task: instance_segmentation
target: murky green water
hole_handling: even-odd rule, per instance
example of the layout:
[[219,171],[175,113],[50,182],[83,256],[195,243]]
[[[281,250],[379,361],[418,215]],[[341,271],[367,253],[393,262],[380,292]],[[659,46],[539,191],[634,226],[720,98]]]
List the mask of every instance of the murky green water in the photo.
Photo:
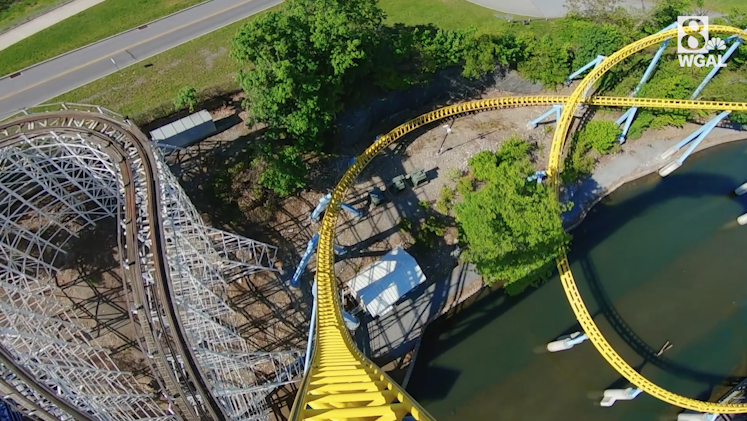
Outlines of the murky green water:
[[[595,208],[580,227],[575,230],[570,259],[579,287],[598,325],[613,346],[634,367],[660,385],[688,397],[709,398],[714,389],[747,358],[747,227],[738,226],[735,217],[747,211],[747,197],[735,198],[731,193],[735,187],[747,180],[747,141],[718,147],[691,157],[684,166],[664,180],[656,174],[621,188]],[[510,299],[494,291],[450,319],[437,321],[427,331],[408,390],[440,421],[457,420],[606,420],[646,421],[674,420],[679,410],[645,395],[604,409],[597,404],[604,389],[628,387],[587,341],[561,354],[544,352],[544,345],[563,334],[579,330],[557,277],[541,287]],[[674,346],[660,358],[653,356],[668,339]]]

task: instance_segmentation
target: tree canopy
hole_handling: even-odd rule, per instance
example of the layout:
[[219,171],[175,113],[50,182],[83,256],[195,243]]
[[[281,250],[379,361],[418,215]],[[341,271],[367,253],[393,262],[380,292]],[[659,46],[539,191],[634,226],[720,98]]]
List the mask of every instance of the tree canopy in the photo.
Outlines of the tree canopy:
[[321,142],[321,136],[342,106],[341,98],[345,84],[353,85],[371,69],[373,44],[385,13],[374,2],[367,0],[288,0],[281,11],[264,14],[241,28],[233,41],[232,57],[249,68],[238,73],[238,80],[246,94],[245,107],[252,123],[261,122],[267,124],[275,135],[288,134],[301,150],[317,149]]
[[497,153],[482,151],[469,160],[472,175],[482,184],[475,190],[463,191],[463,198],[453,209],[464,239],[468,244],[467,259],[472,262],[488,284],[499,282],[509,284],[521,281],[524,285],[546,279],[551,272],[558,250],[569,243],[569,236],[563,229],[560,217],[561,207],[547,186],[526,180],[535,171],[530,158],[531,146],[517,137],[506,141]]
[[442,30],[431,25],[413,27],[399,24],[389,27],[383,25],[385,15],[375,0],[287,0],[281,10],[261,15],[241,28],[233,40],[231,55],[243,67],[236,76],[246,95],[244,106],[248,114],[248,124],[262,123],[266,128],[265,138],[270,144],[259,149],[262,153],[259,159],[272,174],[261,177],[259,183],[284,196],[304,185],[304,166],[301,159],[304,153],[320,151],[330,133],[336,114],[355,100],[378,90],[402,89],[425,80],[436,71],[449,66],[463,64],[466,77],[477,77],[493,69],[497,63],[508,65],[519,60],[521,49],[513,35],[478,35],[473,28],[452,31]]

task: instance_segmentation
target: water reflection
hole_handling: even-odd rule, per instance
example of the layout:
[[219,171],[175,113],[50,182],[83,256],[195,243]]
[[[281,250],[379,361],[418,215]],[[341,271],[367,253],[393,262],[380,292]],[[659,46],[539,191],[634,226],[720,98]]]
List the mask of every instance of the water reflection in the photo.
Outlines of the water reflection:
[[[730,191],[747,180],[746,142],[718,147],[692,157],[685,166],[662,181],[656,174],[624,187],[598,205],[575,232],[570,259],[583,297],[601,330],[626,361],[660,385],[687,396],[708,399],[714,388],[730,377],[737,366],[744,363],[747,338],[744,321],[747,316],[747,289],[741,287],[747,267],[743,254],[747,243],[747,228],[736,225],[735,217],[747,211],[747,198],[734,198]],[[557,278],[518,297],[506,297],[499,291],[487,295],[449,320],[438,321],[428,331],[408,388],[439,420],[552,420],[556,419],[645,421],[676,418],[678,410],[643,394],[631,402],[618,402],[611,409],[597,406],[604,388],[627,386],[627,382],[612,370],[588,341],[562,353],[539,352],[547,342],[579,329]],[[655,356],[667,340],[674,346],[661,357]]]

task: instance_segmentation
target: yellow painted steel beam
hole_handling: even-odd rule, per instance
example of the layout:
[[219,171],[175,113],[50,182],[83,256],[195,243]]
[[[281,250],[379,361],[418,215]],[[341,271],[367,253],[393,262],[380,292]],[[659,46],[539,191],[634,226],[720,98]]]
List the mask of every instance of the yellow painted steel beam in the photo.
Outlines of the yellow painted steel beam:
[[[317,328],[310,368],[300,387],[290,415],[290,420],[356,420],[361,419],[400,420],[408,414],[418,421],[434,419],[417,402],[358,350],[344,325],[334,269],[333,241],[341,204],[358,176],[373,158],[407,133],[449,117],[475,112],[514,107],[566,104],[553,141],[548,172],[556,187],[560,157],[575,109],[581,103],[598,106],[715,110],[747,111],[747,103],[742,103],[639,98],[603,97],[582,98],[582,94],[603,74],[596,71],[587,77],[572,96],[544,96],[510,97],[471,101],[438,109],[408,121],[382,136],[357,158],[336,187],[322,223],[317,251],[317,295],[318,305]],[[594,324],[576,288],[566,258],[559,259],[561,278],[574,312],[592,341],[611,365],[637,386],[656,397],[679,406],[704,412],[714,412],[711,405],[686,398],[672,399],[675,395],[660,388],[637,374],[633,375],[628,370],[632,370],[609,345]],[[634,44],[638,49],[627,47],[620,51],[636,51],[658,43],[666,38],[652,36]],[[610,60],[626,58],[617,54],[607,59],[598,68],[607,70],[612,66],[605,66]],[[743,405],[729,413],[747,412],[747,405]],[[672,31],[663,33],[672,37]],[[724,405],[716,405],[720,411]]]
[[[747,404],[726,404],[700,401],[682,396],[669,391],[657,385],[639,373],[626,362],[608,342],[596,325],[581,296],[570,268],[566,254],[562,253],[558,261],[558,267],[562,284],[569,303],[582,328],[598,351],[615,370],[638,388],[655,398],[676,406],[704,413],[730,414],[747,412]],[[613,67],[628,57],[648,47],[660,44],[663,41],[677,36],[677,30],[674,29],[644,38],[625,47],[610,56],[584,78],[567,101],[557,125],[552,144],[548,172],[556,194],[558,193],[561,155],[577,107],[585,100],[584,96],[603,75]],[[739,34],[744,39],[747,33],[737,28],[712,24],[708,30],[712,33]],[[737,111],[737,105],[730,105],[721,109]],[[650,100],[656,102],[662,100]]]

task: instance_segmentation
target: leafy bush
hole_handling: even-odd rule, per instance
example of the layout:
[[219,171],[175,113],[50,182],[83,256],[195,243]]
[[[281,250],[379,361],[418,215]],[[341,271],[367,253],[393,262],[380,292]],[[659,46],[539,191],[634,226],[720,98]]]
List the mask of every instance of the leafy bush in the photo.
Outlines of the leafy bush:
[[576,143],[574,143],[564,163],[563,170],[561,174],[561,177],[564,183],[570,183],[575,181],[584,176],[591,174],[592,171],[596,162],[595,157],[588,154],[588,149],[583,148],[583,146]]
[[482,151],[468,159],[468,164],[475,179],[479,181],[483,181],[489,178],[493,170],[497,164],[498,159],[495,153],[488,151]]
[[677,21],[678,16],[685,16],[690,15],[692,0],[658,0],[649,14],[650,18],[645,22],[642,28],[645,34],[652,34]]
[[601,154],[606,154],[612,151],[617,144],[617,138],[620,133],[620,129],[616,123],[612,121],[596,120],[589,122],[586,126],[581,129],[578,134],[578,141],[585,145],[588,145]]
[[468,48],[464,51],[463,56],[464,64],[462,73],[465,77],[476,78],[494,69],[497,64],[504,66],[509,66],[516,63],[522,58],[524,46],[511,34],[507,34],[500,36],[484,34],[478,36],[472,36],[469,40]]
[[617,138],[620,133],[620,129],[614,121],[593,120],[573,136],[573,144],[564,164],[562,178],[564,182],[570,182],[574,181],[580,177],[591,173],[596,162],[596,158],[589,152],[593,150],[600,154],[606,154],[612,152],[617,147]]
[[190,86],[188,86],[180,89],[174,102],[175,109],[179,110],[185,107],[188,107],[190,113],[194,113],[194,108],[197,104],[197,92],[195,88]]
[[435,206],[436,210],[444,214],[448,214],[451,210],[453,205],[454,198],[454,194],[453,190],[445,186],[441,190],[441,195]]
[[741,112],[734,112],[729,115],[729,120],[734,123],[738,124],[743,125],[747,124],[747,113]]
[[404,233],[406,232],[410,232],[412,229],[412,222],[410,219],[406,218],[402,218],[402,219],[399,224],[399,230]]
[[460,178],[456,185],[456,190],[459,195],[463,197],[468,194],[474,191],[474,179],[470,176],[465,176]]
[[618,50],[630,41],[629,37],[623,34],[619,27],[608,23],[600,24],[582,20],[568,19],[564,19],[559,24],[558,38],[562,41],[571,45],[570,49],[573,56],[571,67],[577,69],[593,60],[599,55],[603,55],[607,56]]

